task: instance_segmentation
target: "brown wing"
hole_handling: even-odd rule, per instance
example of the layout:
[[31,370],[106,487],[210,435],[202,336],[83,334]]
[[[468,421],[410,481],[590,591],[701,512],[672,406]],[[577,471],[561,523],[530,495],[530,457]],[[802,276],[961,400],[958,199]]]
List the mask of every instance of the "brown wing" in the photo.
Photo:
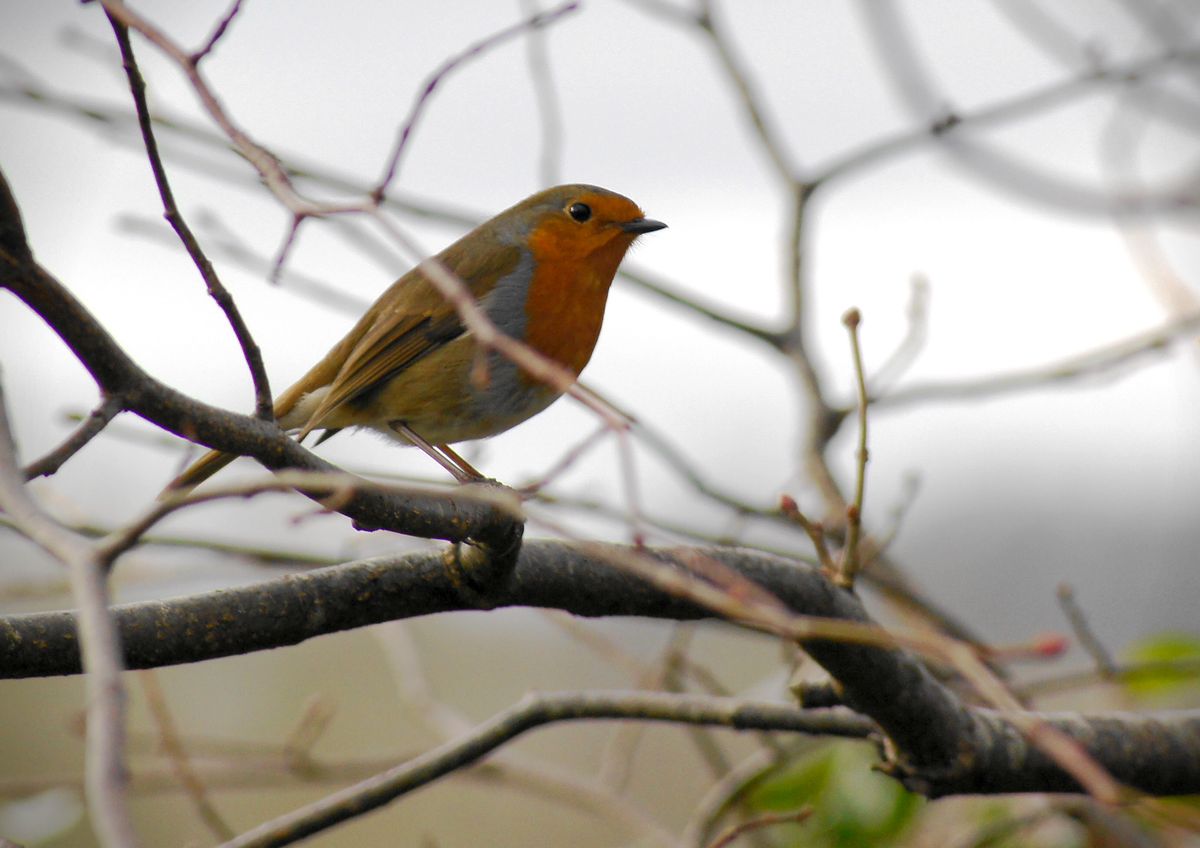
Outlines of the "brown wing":
[[465,330],[455,312],[437,316],[427,315],[412,316],[390,322],[382,322],[371,330],[351,353],[320,404],[303,427],[300,437],[321,426],[321,422],[334,410],[343,404],[382,388],[386,382],[418,360],[461,335]]
[[[457,313],[424,275],[413,271],[385,293],[371,310],[375,316],[370,326],[362,333],[346,356],[327,393],[302,429],[300,437],[322,426],[322,421],[338,407],[382,388],[388,381],[420,359],[463,334],[465,330]],[[499,279],[516,267],[521,254],[517,248],[483,251],[486,256],[464,249],[461,240],[438,257],[462,279],[469,282],[474,295],[479,299],[491,291]]]

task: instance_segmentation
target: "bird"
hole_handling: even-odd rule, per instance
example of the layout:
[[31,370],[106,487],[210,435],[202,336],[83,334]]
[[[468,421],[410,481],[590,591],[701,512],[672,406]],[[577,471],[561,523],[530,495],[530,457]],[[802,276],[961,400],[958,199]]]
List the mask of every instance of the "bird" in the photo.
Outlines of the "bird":
[[[498,435],[544,410],[562,395],[560,389],[532,376],[502,354],[481,344],[419,264],[386,289],[353,327],[320,361],[274,401],[274,416],[281,427],[301,440],[316,430],[324,431],[317,444],[344,428],[366,428],[426,451],[462,483],[484,478],[449,445]],[[489,219],[437,254],[434,259],[463,282],[494,327],[578,375],[590,360],[600,334],[609,289],[621,261],[639,236],[666,228],[666,224],[646,217],[640,207],[626,196],[591,184],[568,184],[542,190]],[[164,493],[186,493],[236,458],[236,453],[210,450],[170,483]]]

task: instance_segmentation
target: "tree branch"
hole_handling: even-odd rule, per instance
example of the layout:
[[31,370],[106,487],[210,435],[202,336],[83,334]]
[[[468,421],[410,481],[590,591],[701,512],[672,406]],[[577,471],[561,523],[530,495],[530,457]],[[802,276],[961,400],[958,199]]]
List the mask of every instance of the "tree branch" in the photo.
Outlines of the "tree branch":
[[[137,365],[78,300],[33,259],[8,183],[0,172],[0,287],[9,289],[53,329],[92,376],[104,394],[123,398],[123,408],[178,436],[214,448],[252,457],[270,469],[292,468],[328,472],[338,470],[285,435],[275,424],[232,413],[197,401],[152,378]],[[436,538],[456,542],[472,541],[472,548],[462,552],[464,567],[473,572],[511,562],[524,530],[508,511],[459,491],[445,493],[382,491],[356,491],[339,505],[338,512],[353,519],[361,529],[384,529],[424,538]],[[327,489],[303,493],[318,501],[329,493]]]
[[287,845],[368,812],[473,763],[531,729],[559,722],[604,719],[658,721],[725,727],[738,730],[787,729],[793,732],[855,736],[870,732],[870,722],[857,722],[841,713],[806,712],[788,706],[709,697],[653,693],[572,692],[531,694],[466,734],[380,774],[332,794],[312,804],[266,822],[224,844],[221,848],[264,848]]
[[[240,346],[250,374],[255,394],[255,416],[263,420],[273,420],[272,395],[261,352],[232,296],[223,284],[177,206],[155,139],[144,83],[134,54],[127,27],[106,11],[115,34],[133,99],[146,153],[164,209],[164,216],[173,229],[199,271],[209,294],[224,313]],[[206,55],[238,9],[235,5],[229,16],[217,29],[200,55]]]
[[[1135,715],[1025,714],[1021,726],[1004,713],[966,706],[908,653],[893,647],[810,639],[803,647],[841,683],[845,704],[876,721],[889,739],[889,770],[908,787],[927,795],[1037,791],[1078,791],[1078,784],[1026,735],[1030,721],[1041,722],[1079,745],[1118,781],[1153,794],[1184,794],[1200,791],[1200,712],[1182,712],[1149,718]],[[363,560],[255,585],[163,601],[123,605],[113,608],[129,667],[142,668],[198,661],[298,643],[312,637],[383,621],[479,607],[479,596],[458,586],[437,552]],[[525,542],[510,580],[485,597],[488,605],[557,608],[582,616],[635,616],[675,620],[706,618],[713,614],[688,601],[651,587],[612,562],[637,553],[628,548],[537,540]],[[870,621],[854,595],[838,590],[814,569],[787,560],[743,550],[683,548],[649,552],[657,560],[676,569],[701,557],[712,559],[769,592],[797,613],[851,622]],[[73,611],[0,617],[0,676],[10,678],[78,673],[79,661]],[[256,615],[228,616],[229,609],[253,609]]]

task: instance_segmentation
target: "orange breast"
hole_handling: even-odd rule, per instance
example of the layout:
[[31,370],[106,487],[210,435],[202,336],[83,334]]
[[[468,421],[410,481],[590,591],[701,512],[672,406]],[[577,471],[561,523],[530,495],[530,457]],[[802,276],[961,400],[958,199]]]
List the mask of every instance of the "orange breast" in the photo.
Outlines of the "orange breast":
[[602,247],[581,261],[575,257],[555,256],[551,251],[543,252],[534,269],[526,302],[526,344],[579,374],[589,361],[600,333],[608,292],[614,275],[628,245],[617,241]]

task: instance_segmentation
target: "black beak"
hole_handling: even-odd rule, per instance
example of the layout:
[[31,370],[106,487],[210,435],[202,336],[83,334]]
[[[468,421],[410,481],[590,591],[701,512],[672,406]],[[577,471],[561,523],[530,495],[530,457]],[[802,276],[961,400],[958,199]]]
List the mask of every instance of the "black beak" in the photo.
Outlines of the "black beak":
[[639,218],[634,220],[626,222],[620,225],[621,229],[626,232],[639,235],[652,232],[666,228],[666,224],[656,220],[644,218]]

